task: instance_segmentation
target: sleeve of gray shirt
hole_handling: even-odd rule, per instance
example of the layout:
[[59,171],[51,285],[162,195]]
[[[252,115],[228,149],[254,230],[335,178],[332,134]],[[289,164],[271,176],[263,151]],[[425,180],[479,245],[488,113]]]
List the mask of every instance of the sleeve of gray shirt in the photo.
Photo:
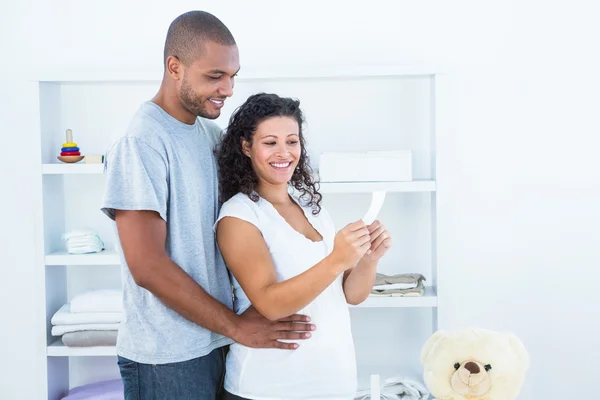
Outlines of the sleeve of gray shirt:
[[148,210],[157,212],[166,222],[167,218],[168,188],[168,171],[167,164],[163,156],[156,150],[138,138],[128,136],[118,140],[107,153],[105,159],[105,168],[106,182],[102,210],[111,219],[115,220],[115,210]]

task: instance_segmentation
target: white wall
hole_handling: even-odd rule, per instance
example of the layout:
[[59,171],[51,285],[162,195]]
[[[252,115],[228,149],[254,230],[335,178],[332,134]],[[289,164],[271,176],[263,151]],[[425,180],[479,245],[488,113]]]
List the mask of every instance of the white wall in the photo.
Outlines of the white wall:
[[[0,234],[0,312],[4,321],[18,321],[22,329],[0,329],[0,391],[8,398],[33,398],[35,387],[26,379],[36,350],[33,332],[24,327],[35,324],[32,287],[36,274],[31,244],[35,233],[28,194],[37,166],[26,141],[33,135],[26,110],[23,80],[32,73],[47,70],[154,68],[160,61],[165,32],[170,19],[187,9],[202,8],[215,13],[230,27],[239,43],[243,65],[377,64],[427,61],[442,64],[453,73],[451,146],[441,150],[440,194],[442,201],[440,244],[441,278],[445,286],[440,313],[442,327],[455,328],[471,325],[514,331],[523,339],[532,356],[532,368],[520,399],[592,398],[595,358],[600,342],[599,254],[600,242],[600,167],[597,156],[600,81],[596,39],[600,33],[592,8],[574,0],[567,9],[540,1],[502,1],[342,2],[304,1],[300,3],[257,1],[240,4],[232,1],[206,2],[178,1],[174,7],[163,1],[108,1],[98,2],[30,0],[0,3],[0,127],[5,144],[0,162],[3,216]],[[18,138],[19,152],[9,151]]]
[[2,320],[0,328],[0,392],[4,398],[36,399],[36,384],[28,380],[28,376],[38,376],[38,366],[35,362],[44,351],[35,327],[39,320],[35,312],[36,261],[32,243],[34,239],[34,220],[31,192],[36,173],[35,166],[36,155],[32,150],[31,142],[34,127],[27,112],[29,94],[23,82],[21,71],[30,63],[29,40],[23,16],[26,4],[8,4],[2,0],[0,7],[0,136],[4,143],[3,149],[16,145],[22,146],[22,152],[4,151],[0,159],[0,208],[4,211],[0,228],[0,313]]

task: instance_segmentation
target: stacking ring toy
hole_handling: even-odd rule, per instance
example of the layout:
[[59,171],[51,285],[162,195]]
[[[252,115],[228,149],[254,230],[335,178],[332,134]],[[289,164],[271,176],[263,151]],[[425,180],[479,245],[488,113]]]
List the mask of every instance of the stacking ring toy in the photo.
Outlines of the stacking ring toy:
[[61,161],[67,163],[73,163],[81,161],[85,157],[81,155],[80,150],[76,142],[73,141],[72,130],[67,128],[66,133],[66,142],[62,144],[61,153],[57,158]]

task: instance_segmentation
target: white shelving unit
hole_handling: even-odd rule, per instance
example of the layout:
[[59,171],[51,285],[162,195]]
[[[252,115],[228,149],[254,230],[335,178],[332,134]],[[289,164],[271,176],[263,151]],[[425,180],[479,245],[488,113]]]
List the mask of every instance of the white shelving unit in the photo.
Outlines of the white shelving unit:
[[370,295],[364,302],[359,305],[350,307],[367,308],[400,308],[404,307],[409,308],[414,308],[421,307],[428,308],[437,307],[437,295],[433,287],[429,286],[425,288],[425,292],[423,296],[416,297],[406,296],[402,297],[398,296],[387,297]]
[[[386,371],[404,376],[419,371],[418,356],[422,344],[438,327],[439,292],[436,227],[437,222],[436,139],[443,127],[442,117],[444,88],[444,78],[428,68],[381,67],[327,68],[304,70],[275,70],[257,69],[255,73],[239,78],[234,95],[216,123],[224,127],[231,112],[252,93],[264,90],[299,98],[307,120],[306,134],[311,161],[316,165],[319,152],[328,150],[343,151],[396,149],[413,151],[414,180],[407,182],[320,182],[320,190],[324,197],[323,203],[339,227],[361,217],[367,206],[373,191],[386,190],[388,195],[380,216],[394,237],[394,247],[382,261],[379,271],[385,273],[420,272],[426,277],[425,295],[418,297],[385,297],[371,296],[359,306],[351,306],[359,372],[363,382],[371,374]],[[58,400],[69,388],[94,381],[95,377],[119,376],[116,361],[97,366],[98,357],[115,359],[115,347],[69,348],[50,334],[52,315],[76,294],[91,288],[114,288],[119,286],[119,257],[115,250],[109,220],[99,210],[104,183],[103,164],[61,164],[56,158],[64,138],[64,131],[70,127],[83,154],[103,154],[113,137],[123,131],[140,103],[153,95],[158,87],[160,74],[135,74],[122,72],[57,74],[31,84],[38,96],[40,165],[38,206],[36,212],[38,229],[37,252],[40,268],[38,299],[40,319],[40,340],[46,350],[43,358],[45,385],[44,398]],[[96,229],[106,244],[106,250],[96,254],[68,255],[60,238],[65,231],[82,228]],[[365,101],[375,97],[379,102]],[[322,93],[331,93],[324,100]]]
[[45,262],[46,266],[87,266],[98,265],[98,266],[105,265],[120,265],[119,256],[115,250],[104,250],[98,253],[86,254],[70,254],[65,251],[59,251],[51,253],[45,256]]
[[408,182],[320,182],[320,191],[323,193],[370,193],[374,191],[401,192],[431,192],[435,191],[435,181],[431,180],[416,180]]
[[103,174],[103,164],[67,164],[50,163],[42,165],[42,174],[55,174],[59,175],[66,174]]

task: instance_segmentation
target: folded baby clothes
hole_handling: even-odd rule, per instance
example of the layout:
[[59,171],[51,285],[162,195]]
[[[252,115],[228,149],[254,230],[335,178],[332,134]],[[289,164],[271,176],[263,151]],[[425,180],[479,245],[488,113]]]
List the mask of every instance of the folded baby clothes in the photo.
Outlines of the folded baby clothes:
[[415,283],[399,283],[391,284],[377,285],[373,286],[373,289],[380,290],[404,289],[413,289],[418,286],[418,282],[413,282]]
[[67,252],[71,254],[80,254],[100,252],[104,249],[104,243],[96,232],[88,230],[75,230],[64,234],[62,237],[66,244]]
[[62,337],[62,341],[65,346],[72,347],[81,347],[104,346],[116,346],[118,331],[116,330],[107,330],[105,331],[81,331],[65,333]]
[[381,290],[373,289],[370,294],[372,296],[394,296],[413,297],[417,297],[422,296],[425,292],[425,288],[423,283],[421,280],[414,289],[399,289]]
[[374,286],[382,285],[397,284],[416,284],[420,280],[425,280],[424,275],[417,273],[407,273],[392,275],[386,275],[378,273],[377,272],[375,281]]
[[[423,384],[414,380],[406,378],[393,376],[387,379],[381,384],[380,391],[380,399],[372,399],[373,400],[425,400],[429,398],[429,393]],[[359,388],[354,398],[356,400],[371,400],[371,389],[369,388]]]
[[65,304],[55,313],[51,319],[51,325],[71,325],[90,324],[113,323],[119,323],[122,319],[122,312],[99,312],[77,313],[72,313],[70,310],[70,304]]
[[85,292],[73,297],[70,303],[70,312],[73,313],[123,313],[122,300],[122,294],[120,290],[106,289],[99,289]]
[[424,276],[418,273],[411,273],[399,274],[390,276],[377,273],[374,285],[371,291],[371,295],[378,296],[422,296],[424,293],[424,285],[423,283],[425,280]]

